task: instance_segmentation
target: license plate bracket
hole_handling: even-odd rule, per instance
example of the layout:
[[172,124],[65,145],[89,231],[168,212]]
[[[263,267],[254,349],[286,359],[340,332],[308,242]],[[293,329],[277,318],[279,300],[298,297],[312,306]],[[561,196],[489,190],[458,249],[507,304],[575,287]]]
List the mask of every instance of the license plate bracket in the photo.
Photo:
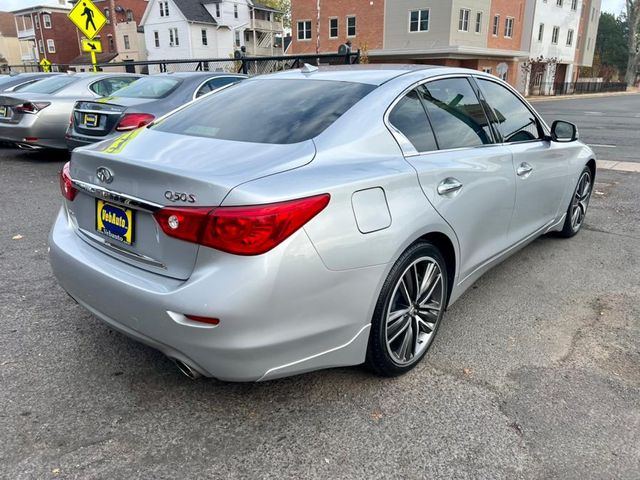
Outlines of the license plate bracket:
[[114,240],[130,245],[134,244],[134,210],[107,202],[100,199],[96,199],[96,230],[100,233]]
[[83,126],[87,127],[88,128],[94,128],[98,127],[99,121],[99,117],[97,114],[89,113],[84,113],[83,116]]

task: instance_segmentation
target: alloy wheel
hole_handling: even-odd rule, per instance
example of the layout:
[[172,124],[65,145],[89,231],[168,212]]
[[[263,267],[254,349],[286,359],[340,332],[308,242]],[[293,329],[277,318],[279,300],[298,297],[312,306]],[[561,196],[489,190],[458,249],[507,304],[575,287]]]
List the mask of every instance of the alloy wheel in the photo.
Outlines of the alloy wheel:
[[591,193],[591,177],[590,173],[585,171],[582,174],[580,178],[572,201],[571,216],[571,228],[575,231],[579,230],[585,218],[588,205]]
[[385,335],[387,350],[394,362],[402,366],[408,365],[420,358],[422,353],[427,349],[435,333],[442,315],[444,300],[443,275],[437,263],[432,257],[420,257],[408,266],[400,277],[392,292],[387,312],[385,324]]

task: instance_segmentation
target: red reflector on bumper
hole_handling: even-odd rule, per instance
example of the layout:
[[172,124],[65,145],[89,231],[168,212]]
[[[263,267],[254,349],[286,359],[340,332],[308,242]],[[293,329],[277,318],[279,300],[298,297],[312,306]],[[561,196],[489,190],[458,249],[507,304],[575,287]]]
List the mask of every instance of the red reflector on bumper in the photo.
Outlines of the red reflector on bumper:
[[220,320],[216,318],[204,317],[192,315],[185,314],[185,317],[193,321],[210,324],[213,325],[218,325],[220,322]]

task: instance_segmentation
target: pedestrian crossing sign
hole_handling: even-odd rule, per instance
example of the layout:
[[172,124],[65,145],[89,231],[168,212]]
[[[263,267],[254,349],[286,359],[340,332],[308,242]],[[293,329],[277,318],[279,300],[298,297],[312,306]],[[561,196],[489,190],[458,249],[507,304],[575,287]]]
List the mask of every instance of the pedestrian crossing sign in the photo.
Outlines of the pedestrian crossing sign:
[[50,72],[51,70],[51,63],[48,59],[44,58],[42,58],[42,59],[39,63],[43,72]]
[[93,39],[104,26],[107,22],[107,19],[100,9],[95,6],[90,0],[78,0],[75,5],[69,13],[68,17],[83,34],[87,39]]
[[98,40],[82,40],[82,51],[85,52],[102,53],[103,51],[101,42]]

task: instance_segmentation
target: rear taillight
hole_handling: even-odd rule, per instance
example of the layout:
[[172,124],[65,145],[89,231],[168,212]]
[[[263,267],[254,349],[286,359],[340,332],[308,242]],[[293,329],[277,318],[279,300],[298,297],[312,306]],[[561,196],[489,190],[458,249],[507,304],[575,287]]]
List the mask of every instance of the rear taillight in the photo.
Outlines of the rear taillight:
[[143,113],[131,113],[124,116],[116,127],[116,131],[124,131],[133,130],[144,126],[149,124],[155,119],[154,115]]
[[156,211],[154,215],[164,233],[170,236],[238,255],[259,255],[272,249],[282,242],[324,209],[331,199],[329,193],[316,196],[265,205],[211,208],[207,207],[167,207]]
[[67,162],[63,167],[60,173],[60,186],[62,195],[69,201],[73,201],[77,193],[77,189],[73,185],[72,180],[70,174],[70,162]]
[[49,106],[51,102],[26,102],[22,104],[13,107],[16,112],[21,113],[28,113],[33,114]]

